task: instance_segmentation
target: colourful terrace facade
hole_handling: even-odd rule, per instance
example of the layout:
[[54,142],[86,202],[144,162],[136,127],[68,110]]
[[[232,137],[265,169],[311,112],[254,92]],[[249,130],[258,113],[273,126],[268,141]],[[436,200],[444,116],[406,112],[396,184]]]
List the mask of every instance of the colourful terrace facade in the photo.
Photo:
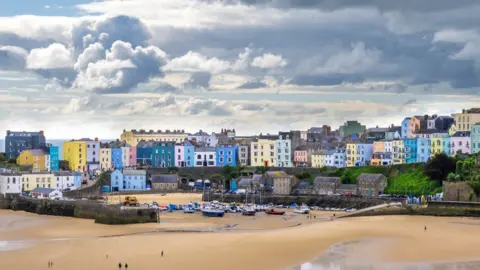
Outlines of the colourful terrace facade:
[[136,149],[136,153],[137,165],[151,166],[152,164],[152,154],[154,141],[141,141],[137,144]]
[[85,141],[77,140],[72,140],[63,143],[63,159],[69,162],[69,169],[75,171],[82,171],[85,169],[87,158],[86,159],[87,151],[87,145]]
[[51,146],[49,147],[50,163],[50,171],[55,172],[59,171],[59,147],[57,146]]
[[224,144],[226,145],[220,145],[216,147],[216,165],[220,167],[227,166],[236,166],[238,162],[238,145]]
[[430,139],[428,138],[417,138],[417,162],[427,162],[430,157],[430,150],[431,152],[430,145],[431,147]]
[[155,142],[152,148],[152,166],[155,168],[163,168],[174,167],[175,165],[175,143],[173,142]]
[[476,154],[480,152],[480,123],[475,123],[477,124],[472,125],[472,129],[470,134],[471,142],[471,150],[472,154]]
[[452,156],[456,155],[457,153],[470,154],[471,154],[471,141],[470,134],[469,130],[464,132],[460,131],[456,133],[450,138],[450,145],[451,147],[450,152]]
[[18,165],[27,166],[32,166],[32,171],[38,172],[39,171],[47,171],[51,168],[47,167],[47,163],[49,159],[49,155],[44,150],[40,149],[29,149],[27,150],[23,150],[19,155],[17,158],[17,163]]
[[409,138],[402,140],[404,141],[405,155],[405,162],[408,164],[416,163],[417,161],[417,138]]

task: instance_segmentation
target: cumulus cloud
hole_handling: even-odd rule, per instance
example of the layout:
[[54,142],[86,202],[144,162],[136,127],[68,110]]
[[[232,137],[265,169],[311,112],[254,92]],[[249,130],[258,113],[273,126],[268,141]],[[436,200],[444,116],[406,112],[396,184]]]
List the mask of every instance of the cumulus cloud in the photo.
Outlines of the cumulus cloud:
[[210,83],[212,78],[212,74],[208,72],[196,72],[191,75],[187,81],[183,84],[185,88],[190,89],[207,89],[210,87]]
[[189,51],[185,55],[173,59],[166,65],[165,70],[171,71],[182,72],[203,72],[220,73],[225,71],[230,68],[230,63],[216,58],[208,58],[200,54],[195,52]]
[[102,44],[100,43],[93,43],[95,44],[90,44],[78,57],[76,62],[73,67],[77,70],[82,70],[86,69],[89,63],[94,63],[101,60],[105,58],[105,50]]
[[280,55],[276,55],[268,53],[261,55],[255,58],[254,58],[251,64],[254,67],[262,68],[264,69],[268,69],[281,68],[286,66],[287,65],[287,61]]
[[[116,41],[112,45],[111,49],[105,52],[105,59],[89,63],[84,70],[80,71],[75,81],[75,87],[96,91],[100,93],[123,93],[129,91],[140,83],[145,82],[150,78],[154,76],[163,77],[163,72],[161,69],[168,61],[166,53],[154,46],[133,48],[132,44],[120,41]],[[89,58],[98,59],[102,58],[97,54],[103,54],[103,51],[99,45],[98,49],[92,48]],[[79,67],[86,65],[77,62]]]
[[28,52],[22,48],[13,46],[0,46],[0,70],[22,70],[25,68],[26,62],[26,58],[28,54]]
[[27,69],[53,69],[72,68],[73,64],[72,56],[70,51],[64,44],[54,43],[47,47],[43,48],[35,49],[31,50],[27,58]]

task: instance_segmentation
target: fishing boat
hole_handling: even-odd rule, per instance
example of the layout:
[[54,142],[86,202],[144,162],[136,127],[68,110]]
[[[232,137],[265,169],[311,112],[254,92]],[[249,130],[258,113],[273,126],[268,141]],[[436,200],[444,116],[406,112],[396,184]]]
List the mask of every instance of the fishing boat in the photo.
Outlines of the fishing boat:
[[244,206],[242,211],[242,215],[249,216],[255,216],[256,212],[255,208],[253,206],[247,205],[245,206]]
[[266,209],[265,213],[271,215],[284,215],[285,213],[285,211],[282,211],[276,210],[272,208],[271,208],[267,210]]
[[220,208],[215,207],[211,206],[205,206],[202,210],[202,215],[208,217],[223,217],[225,213],[225,211],[220,209]]
[[294,213],[303,214],[308,214],[310,213],[310,209],[307,205],[303,204],[304,205],[295,207],[294,212]]
[[189,204],[185,206],[183,210],[184,213],[189,213],[187,214],[195,213],[195,210],[193,204]]

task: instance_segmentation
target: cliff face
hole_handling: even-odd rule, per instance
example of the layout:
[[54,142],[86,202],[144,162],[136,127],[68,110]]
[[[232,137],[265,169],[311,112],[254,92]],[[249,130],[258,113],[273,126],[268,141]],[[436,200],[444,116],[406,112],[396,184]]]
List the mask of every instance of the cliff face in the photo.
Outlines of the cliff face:
[[478,201],[478,199],[473,189],[469,186],[467,182],[450,182],[444,181],[443,184],[443,191],[444,201],[470,201],[474,202]]

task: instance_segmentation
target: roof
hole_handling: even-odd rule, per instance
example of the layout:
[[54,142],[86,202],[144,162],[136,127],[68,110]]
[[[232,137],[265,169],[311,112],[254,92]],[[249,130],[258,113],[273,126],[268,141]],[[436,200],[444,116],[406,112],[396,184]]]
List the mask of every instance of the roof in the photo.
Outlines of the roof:
[[401,126],[392,126],[394,127],[390,127],[388,130],[388,132],[401,132]]
[[123,170],[123,175],[146,175],[146,170]]
[[325,182],[332,183],[337,183],[341,182],[341,181],[340,177],[326,177],[318,176],[320,177],[316,177],[314,180],[315,183],[327,183]]
[[360,181],[365,181],[369,182],[378,181],[384,178],[387,178],[382,174],[375,174],[365,173],[361,173],[357,178],[357,184],[359,180]]
[[35,188],[30,192],[33,193],[49,194],[55,191],[55,189],[47,188],[38,187],[36,188]]
[[178,175],[176,174],[161,174],[159,175],[153,175],[151,180],[153,184],[154,183],[177,183],[178,181]]
[[54,172],[52,173],[56,176],[72,176],[72,172],[70,171],[59,171],[58,172]]
[[252,176],[252,180],[255,181],[261,181],[262,177],[262,175],[260,174],[255,174]]
[[208,134],[208,133],[201,130],[199,130],[199,131],[193,134],[192,136],[210,136],[210,134]]
[[248,177],[243,176],[243,178],[242,176],[238,182],[238,185],[241,186],[247,186],[251,185],[252,181],[252,179]]
[[[168,129],[164,131],[160,130],[155,131],[153,130],[146,131],[146,130],[141,129],[139,130],[133,129],[129,132],[131,132],[136,135],[140,135],[145,134],[145,135],[164,134],[181,134],[179,135],[186,134],[184,130],[170,130]],[[125,130],[124,131],[125,133]]]
[[136,147],[139,148],[152,148],[155,142],[156,141],[150,140],[148,141],[142,140],[138,142]]
[[196,149],[195,148],[195,152],[216,152],[216,151],[215,147],[200,147]]
[[450,137],[470,137],[470,133],[472,132],[469,131],[459,131],[457,132]]
[[43,131],[32,132],[28,131],[7,131],[7,136],[19,136],[23,137],[40,136],[44,136]]
[[292,188],[297,189],[308,189],[312,188],[312,185],[306,181],[300,181]]
[[23,175],[20,173],[12,172],[8,173],[10,172],[3,172],[1,173],[0,174],[2,176],[19,176]]
[[304,145],[301,145],[297,147],[296,146],[295,151],[307,151],[309,149],[308,146]]
[[286,173],[287,172],[282,171],[267,171],[266,174],[267,175],[271,177],[288,177],[291,176]]
[[442,131],[437,129],[420,129],[413,133],[418,134],[425,134],[442,133],[447,133],[446,131]]
[[340,186],[336,189],[337,191],[346,190],[355,190],[357,189],[357,185],[353,184],[340,184]]
[[41,156],[49,154],[45,151],[41,149],[28,149],[21,152],[28,152],[32,154],[34,156]]

